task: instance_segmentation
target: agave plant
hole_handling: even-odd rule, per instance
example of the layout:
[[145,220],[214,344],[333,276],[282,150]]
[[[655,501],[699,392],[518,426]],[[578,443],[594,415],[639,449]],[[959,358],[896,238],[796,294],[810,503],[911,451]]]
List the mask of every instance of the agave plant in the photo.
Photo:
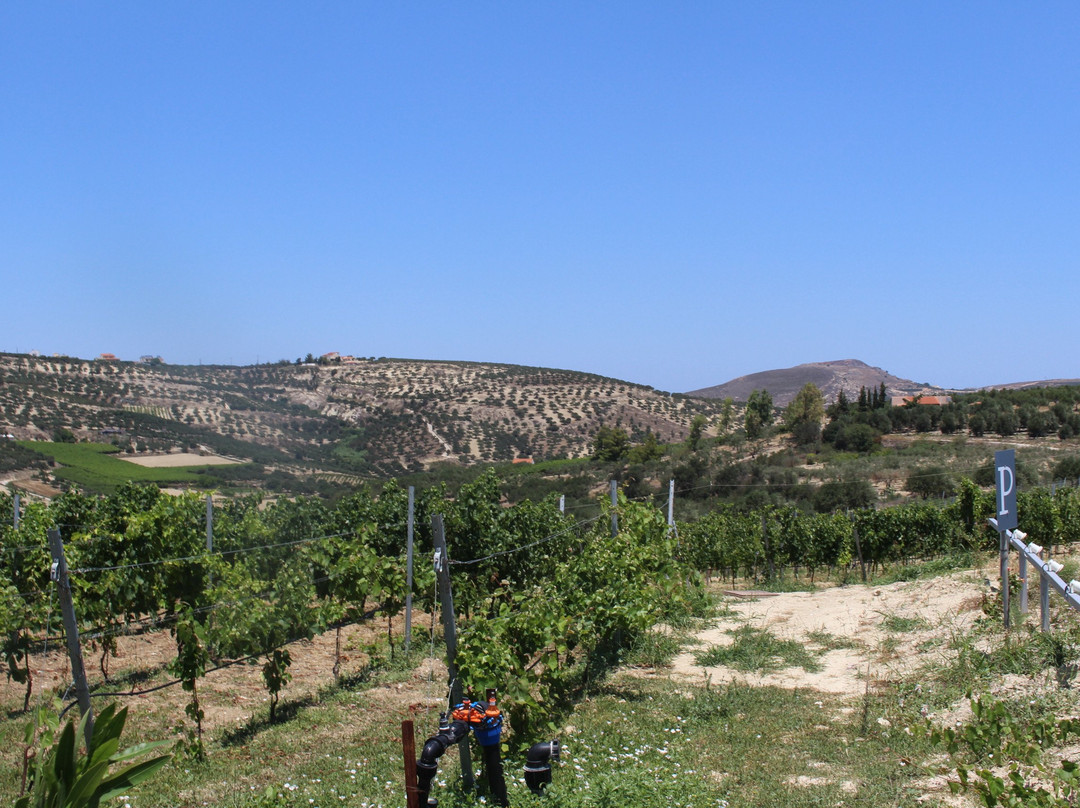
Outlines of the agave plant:
[[[164,741],[138,744],[123,750],[119,749],[120,737],[127,719],[127,708],[116,709],[116,704],[109,704],[95,719],[86,749],[81,747],[77,739],[86,735],[87,713],[77,725],[73,719],[66,724],[53,744],[49,732],[31,767],[30,774],[32,784],[28,792],[16,800],[14,808],[97,808],[101,802],[124,793],[156,772],[171,756],[165,754],[112,770],[113,766],[141,756],[168,743]],[[33,725],[28,730],[28,743],[33,740]]]

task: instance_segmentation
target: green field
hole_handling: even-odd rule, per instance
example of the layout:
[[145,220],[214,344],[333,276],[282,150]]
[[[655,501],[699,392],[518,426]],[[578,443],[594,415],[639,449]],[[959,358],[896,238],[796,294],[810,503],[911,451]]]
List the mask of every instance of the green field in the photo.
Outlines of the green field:
[[199,484],[205,486],[208,480],[196,471],[213,467],[208,465],[167,468],[148,468],[124,461],[115,456],[119,450],[111,444],[20,441],[19,445],[51,459],[63,467],[54,470],[53,474],[58,480],[67,481],[94,492],[109,493],[127,481],[159,484]]

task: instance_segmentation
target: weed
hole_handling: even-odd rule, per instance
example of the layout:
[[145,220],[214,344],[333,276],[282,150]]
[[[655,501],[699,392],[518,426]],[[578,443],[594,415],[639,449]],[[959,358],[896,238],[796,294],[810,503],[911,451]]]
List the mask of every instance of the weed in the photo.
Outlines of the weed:
[[823,629],[818,629],[807,633],[807,639],[812,643],[819,646],[826,651],[845,649],[853,649],[861,647],[861,643],[851,638],[838,636],[831,633]]
[[923,562],[910,563],[892,567],[873,578],[869,583],[876,586],[931,578],[959,570],[970,569],[977,565],[978,559],[976,554],[969,551],[952,554]]
[[631,666],[640,666],[657,668],[669,665],[672,659],[681,649],[687,638],[673,633],[653,630],[643,633],[636,641],[623,661]]
[[697,664],[703,667],[725,665],[741,671],[754,671],[766,673],[789,667],[800,667],[809,672],[821,671],[821,663],[801,644],[792,640],[779,640],[767,631],[749,626],[743,626],[728,632],[734,637],[734,643],[725,647],[716,646],[695,655]]
[[883,661],[891,659],[895,659],[898,655],[898,649],[900,645],[899,640],[894,635],[889,635],[882,638],[879,642],[875,650],[879,659]]
[[763,591],[779,593],[802,592],[812,592],[817,591],[816,585],[810,582],[791,577],[785,577],[781,576],[770,580],[762,580],[756,585]]
[[929,624],[925,619],[916,616],[912,617],[907,617],[894,614],[884,614],[881,624],[884,630],[897,633],[906,633],[929,628]]

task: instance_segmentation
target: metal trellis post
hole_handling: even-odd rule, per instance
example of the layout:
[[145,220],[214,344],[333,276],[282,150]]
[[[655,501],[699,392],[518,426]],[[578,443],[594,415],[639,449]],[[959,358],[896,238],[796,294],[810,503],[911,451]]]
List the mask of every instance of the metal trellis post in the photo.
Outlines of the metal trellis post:
[[208,553],[213,553],[213,504],[212,495],[207,494],[206,499],[206,548]]
[[[1049,605],[1050,585],[1045,575],[1040,574],[1040,614],[1041,630],[1044,632],[1050,632],[1050,612]],[[1047,560],[1049,562],[1049,555]]]
[[49,544],[54,563],[52,574],[57,586],[75,688],[81,714],[87,717],[84,735],[89,746],[93,730],[93,717],[88,687],[78,633],[77,622],[72,599],[67,566],[60,531],[54,528],[48,531]]
[[414,508],[415,490],[414,486],[408,486],[408,495],[407,538],[407,582],[405,606],[405,625],[404,646],[406,657],[409,653],[411,641],[412,607],[413,575],[414,547]]
[[1003,610],[1003,622],[1005,630],[1010,628],[1010,587],[1008,575],[1008,555],[1009,557],[1008,540],[1005,529],[999,532],[1000,542],[1000,575]]
[[1021,583],[1020,600],[1020,610],[1022,614],[1028,613],[1028,576],[1027,572],[1028,568],[1026,554],[1020,552],[1019,557],[1019,574]]
[[618,532],[617,495],[617,480],[610,480],[610,497],[612,510],[611,519],[611,537],[615,538]]
[[[456,621],[449,571],[449,562],[442,514],[434,514],[432,518],[433,540],[435,551],[435,567],[437,575],[443,617],[451,700],[451,704],[455,705],[463,701],[463,688],[458,676],[456,661],[457,644]],[[463,784],[466,789],[472,789],[475,782],[467,739],[459,745]]]
[[862,582],[866,584],[867,576],[866,566],[863,557],[859,536],[858,527],[854,524],[852,532],[858,559],[860,565]]

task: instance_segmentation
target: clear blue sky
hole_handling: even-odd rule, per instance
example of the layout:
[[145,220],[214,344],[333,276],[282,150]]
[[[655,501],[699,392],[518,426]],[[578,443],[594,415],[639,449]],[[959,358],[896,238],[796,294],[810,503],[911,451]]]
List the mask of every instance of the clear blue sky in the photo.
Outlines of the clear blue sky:
[[584,370],[680,392],[748,373],[819,360],[858,358],[902,376],[949,387],[1080,375],[1080,3],[770,2],[634,3],[136,2],[5,2],[0,9],[0,350],[162,356],[169,362],[248,364],[334,350],[366,356],[498,361]]

